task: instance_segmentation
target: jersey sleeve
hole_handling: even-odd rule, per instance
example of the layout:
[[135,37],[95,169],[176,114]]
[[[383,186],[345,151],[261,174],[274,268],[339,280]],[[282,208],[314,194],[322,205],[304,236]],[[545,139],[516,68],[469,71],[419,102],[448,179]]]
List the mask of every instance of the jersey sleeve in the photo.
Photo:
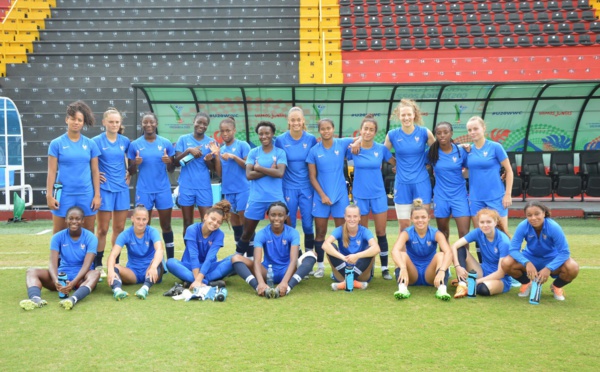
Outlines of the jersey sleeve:
[[276,153],[277,159],[277,164],[283,164],[287,166],[287,156],[284,150],[277,148],[277,155]]
[[160,242],[162,241],[161,235],[160,234],[156,228],[149,226],[149,236],[153,243]]
[[175,151],[181,153],[182,153],[186,150],[184,136],[180,136],[177,141],[175,147]]
[[495,233],[500,234],[500,238],[498,244],[499,256],[497,257],[501,258],[505,257],[509,255],[510,245],[510,240],[507,235],[503,232],[497,229]]
[[557,270],[570,256],[570,252],[567,240],[565,235],[560,225],[552,220],[549,221],[549,234],[552,239],[552,242],[558,254],[552,260],[546,267],[552,271]]
[[254,247],[264,249],[264,234],[265,229],[270,228],[270,225],[267,225],[267,226],[258,232],[256,233],[254,241]]
[[468,231],[470,232],[463,236],[468,243],[471,243],[477,240],[477,233],[479,229],[475,229],[470,231]]
[[128,228],[126,229],[120,233],[115,241],[115,245],[117,245],[121,247],[122,249],[128,242],[128,236],[130,229]]
[[528,224],[526,220],[520,223],[517,227],[514,234],[510,244],[509,255],[515,259],[516,261],[525,266],[527,262],[529,262],[521,252],[521,246],[527,232]]
[[131,142],[127,150],[127,155],[128,159],[134,159],[136,158],[137,146],[136,142],[134,141],[132,142]]
[[299,246],[300,244],[300,236],[297,230],[296,230],[292,228],[290,231],[291,231],[291,245],[294,246]]
[[335,228],[331,234],[336,240],[342,239],[342,226]]
[[463,168],[468,168],[468,154],[465,149],[461,146],[457,146],[460,156],[462,160],[461,164]]
[[495,143],[495,148],[496,158],[497,158],[499,163],[500,163],[506,159],[508,158],[508,156],[501,144]]
[[89,142],[90,144],[90,148],[91,158],[99,157],[101,154],[101,152],[98,145],[97,145],[95,141],[91,140]]
[[245,164],[248,165],[250,164],[251,165],[255,164],[256,158],[256,156],[257,152],[255,151],[250,150],[247,158]]
[[250,151],[250,147],[248,143],[246,142],[240,142],[240,157],[243,159],[248,157]]
[[58,142],[58,138],[50,142],[48,149],[48,155],[57,158],[59,157],[59,150],[60,146]]
[[184,238],[185,245],[187,250],[190,261],[190,263],[192,270],[200,268],[199,259],[199,249],[198,242],[196,238],[200,224],[196,223],[187,228]]
[[315,164],[315,147],[313,147],[309,152],[307,157],[306,159],[306,163],[309,164]]
[[175,149],[172,143],[169,141],[165,139],[165,147],[167,150],[167,155],[170,156],[174,156],[175,154]]
[[339,138],[338,140],[341,146],[345,149],[346,149],[354,142],[354,138],[349,137],[351,138],[345,137],[347,138]]
[[87,248],[86,249],[86,253],[90,253],[97,254],[98,240],[96,236],[91,232],[87,231],[89,232],[86,235],[86,244]]
[[383,152],[383,158],[386,162],[390,160],[393,156],[391,152],[386,146],[382,145],[381,147]]
[[50,250],[54,250],[55,251],[60,252],[61,240],[59,234],[60,236],[60,232],[58,233],[53,235],[51,239],[50,246]]
[[370,229],[366,228],[364,228],[363,233],[364,234],[363,237],[367,242],[370,240],[375,238],[374,235]]
[[223,241],[224,235],[220,229],[215,232],[216,235],[206,255],[206,257],[200,268],[200,271],[205,277],[213,263],[217,261],[217,254],[219,250],[223,245]]

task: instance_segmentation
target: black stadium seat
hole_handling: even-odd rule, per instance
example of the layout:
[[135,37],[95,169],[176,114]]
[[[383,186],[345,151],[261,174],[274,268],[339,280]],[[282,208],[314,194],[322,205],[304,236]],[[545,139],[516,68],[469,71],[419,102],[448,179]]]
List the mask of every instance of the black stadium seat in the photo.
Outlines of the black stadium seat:
[[438,49],[442,48],[441,42],[439,38],[431,38],[429,41],[429,48],[434,49]]
[[560,196],[573,198],[574,196],[581,195],[583,202],[582,185],[582,180],[580,175],[576,175],[574,169],[574,155],[572,152],[560,151],[555,151],[551,153],[550,168],[550,173],[553,179],[553,184],[554,194]]

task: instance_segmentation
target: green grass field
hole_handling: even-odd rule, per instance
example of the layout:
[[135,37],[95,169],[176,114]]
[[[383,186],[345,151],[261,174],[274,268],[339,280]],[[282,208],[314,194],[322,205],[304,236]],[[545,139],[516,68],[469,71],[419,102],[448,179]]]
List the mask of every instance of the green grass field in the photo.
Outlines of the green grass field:
[[[52,227],[49,221],[40,221],[17,224],[0,224],[0,297],[1,331],[0,368],[4,371],[29,370],[252,370],[362,370],[599,370],[600,318],[598,314],[600,303],[595,284],[600,282],[600,220],[558,220],[568,235],[572,256],[581,266],[580,276],[565,289],[567,300],[559,303],[553,299],[548,284],[544,286],[541,304],[535,307],[517,296],[518,289],[490,298],[463,299],[444,302],[434,299],[434,288],[412,287],[410,300],[397,301],[392,297],[397,285],[381,278],[379,268],[367,291],[331,292],[329,278],[305,280],[289,296],[276,300],[266,300],[255,295],[249,286],[238,277],[227,278],[229,296],[226,302],[176,302],[161,295],[176,281],[170,274],[152,288],[146,302],[131,297],[121,302],[114,301],[107,283],[100,283],[94,292],[69,312],[59,307],[57,293],[43,290],[42,295],[50,304],[46,307],[25,313],[19,306],[19,301],[26,298],[25,271],[28,266],[48,266],[50,233],[35,235]],[[181,220],[174,220],[177,257],[182,255]],[[225,225],[226,245],[219,256],[233,253],[233,234]],[[397,236],[397,223],[389,221],[388,236],[391,248]],[[514,231],[518,220],[511,220],[510,231]],[[131,295],[139,286],[126,286]]]

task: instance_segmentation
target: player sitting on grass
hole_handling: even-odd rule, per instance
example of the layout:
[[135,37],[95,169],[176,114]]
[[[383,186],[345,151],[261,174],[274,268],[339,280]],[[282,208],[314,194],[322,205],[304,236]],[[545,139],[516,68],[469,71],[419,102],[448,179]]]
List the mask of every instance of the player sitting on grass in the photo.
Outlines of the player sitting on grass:
[[[268,208],[267,213],[271,223],[256,234],[254,241],[254,261],[237,254],[232,257],[233,266],[238,275],[254,288],[259,296],[264,296],[268,299],[281,297],[286,295],[312,270],[317,258],[313,251],[308,251],[298,259],[298,255],[300,239],[299,233],[293,228],[285,224],[289,211],[286,205],[282,202],[273,202]],[[265,282],[269,265],[273,268],[273,284],[280,283],[275,289]]]
[[[510,245],[509,255],[502,260],[502,269],[522,284],[519,295],[521,297],[529,297],[531,289],[531,281],[536,280],[540,285],[545,283],[550,275],[555,279],[550,288],[556,300],[561,301],[565,300],[563,288],[578,276],[579,266],[570,256],[569,246],[564,233],[559,224],[551,218],[549,208],[537,201],[529,201],[524,208],[526,219],[517,226]],[[527,241],[525,247],[521,252],[521,247],[523,240]]]
[[[100,272],[92,269],[93,263],[96,253],[98,240],[93,233],[82,228],[84,213],[80,207],[75,206],[68,209],[66,216],[67,229],[59,231],[52,237],[50,245],[51,254],[48,269],[42,269],[32,268],[28,269],[26,278],[28,299],[21,301],[20,306],[25,310],[31,310],[48,304],[41,297],[41,290],[42,286],[47,289],[60,292],[64,297],[68,296],[72,290],[76,289],[72,296],[60,301],[60,305],[67,310],[72,309],[74,305],[83,299],[94,289],[100,278]],[[58,272],[63,272],[68,276],[65,284],[59,283]]]
[[190,290],[208,285],[212,287],[224,287],[225,283],[222,279],[233,272],[231,255],[217,262],[217,253],[224,245],[224,233],[219,229],[224,221],[229,221],[231,206],[230,201],[222,200],[207,210],[204,216],[204,222],[191,224],[186,230],[184,239],[186,247],[181,260],[172,258],[167,261],[167,267],[170,273],[183,281],[183,285],[178,283],[162,295],[173,297],[180,294],[188,286]]
[[[336,282],[331,285],[333,291],[346,289],[346,283],[344,279],[346,267],[350,264],[353,269],[355,278],[354,283],[354,288],[366,289],[368,284],[373,275],[373,266],[375,261],[375,257],[380,253],[380,248],[372,232],[367,228],[359,224],[361,220],[360,210],[357,205],[350,205],[345,208],[344,215],[344,224],[336,228],[323,244],[323,249],[327,255],[327,257],[332,269],[333,276]],[[333,244],[337,241],[337,245]]]
[[[508,255],[510,244],[510,238],[501,218],[497,211],[487,208],[483,208],[478,211],[475,217],[479,227],[468,233],[453,244],[451,248],[453,253],[455,269],[459,281],[454,298],[461,298],[466,296],[468,291],[466,282],[469,270],[477,271],[476,290],[477,295],[488,296],[510,291],[511,285],[510,276],[506,275],[500,265],[501,260]],[[468,243],[477,242],[481,250],[482,261],[481,265],[468,251]]]
[[[414,199],[410,216],[412,226],[401,232],[393,248],[392,256],[396,266],[395,274],[399,285],[398,291],[393,294],[398,300],[410,297],[407,285],[433,286],[437,287],[436,298],[446,301],[450,300],[451,296],[447,292],[446,286],[448,278],[448,267],[452,259],[452,254],[444,234],[437,229],[429,226],[429,211],[423,204],[422,199]],[[439,244],[441,252],[436,252]]]
[[[148,225],[150,214],[143,204],[134,208],[131,219],[132,226],[124,230],[117,238],[108,259],[108,283],[113,291],[113,296],[118,302],[129,295],[121,288],[123,284],[144,284],[135,294],[139,299],[145,299],[151,286],[161,281],[164,270],[162,263],[164,250],[162,241],[158,230]],[[127,247],[128,259],[126,267],[116,264],[116,260],[124,246]]]

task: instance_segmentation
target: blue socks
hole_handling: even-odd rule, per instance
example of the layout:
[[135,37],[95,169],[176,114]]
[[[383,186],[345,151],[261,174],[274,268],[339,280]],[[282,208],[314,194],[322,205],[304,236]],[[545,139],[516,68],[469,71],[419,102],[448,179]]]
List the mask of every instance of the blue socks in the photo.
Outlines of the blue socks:
[[289,287],[292,288],[300,282],[312,269],[316,261],[316,259],[312,256],[306,256],[288,283]]
[[117,278],[113,280],[113,284],[111,286],[113,292],[117,289],[121,289],[122,285],[122,281],[120,275],[119,269],[115,267],[114,270],[117,275]]
[[175,248],[174,241],[174,235],[172,231],[170,232],[164,233],[162,234],[165,245],[166,252],[167,256],[167,260],[169,258],[173,258],[174,256],[174,246]]
[[321,263],[324,262],[324,251],[322,247],[324,241],[314,241],[314,245],[317,256],[317,262]]
[[238,275],[243,279],[252,287],[256,290],[258,285],[258,282],[254,276],[248,268],[243,262],[236,262],[233,264],[233,268]]
[[89,287],[85,286],[81,286],[81,287],[77,289],[73,295],[69,298],[73,301],[73,304],[75,304],[79,301],[85,298],[85,297],[91,293],[91,289]]
[[386,270],[388,265],[388,253],[389,249],[388,244],[387,237],[388,236],[385,235],[381,236],[377,236],[377,241],[380,248],[380,254],[379,252],[381,262],[382,270]]
[[27,290],[28,298],[33,301],[33,302],[38,303],[41,301],[41,288],[34,286],[32,287],[28,287]]

